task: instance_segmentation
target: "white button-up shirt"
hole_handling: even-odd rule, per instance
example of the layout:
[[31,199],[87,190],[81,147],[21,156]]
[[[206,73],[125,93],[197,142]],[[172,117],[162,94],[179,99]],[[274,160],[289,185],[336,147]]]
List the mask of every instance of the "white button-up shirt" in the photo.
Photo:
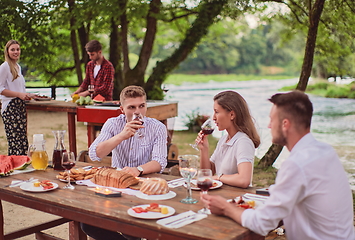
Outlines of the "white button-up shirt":
[[353,222],[353,202],[352,195],[348,179],[341,163],[336,153],[332,147],[327,144],[319,142],[309,133],[302,138],[292,149],[289,158],[282,165],[278,172],[275,184],[270,187],[270,197],[265,204],[254,210],[249,209],[243,212],[242,217],[242,225],[259,234],[265,235],[271,230],[277,227],[280,220],[284,221],[287,237],[290,240],[309,240],[313,239],[324,240],[332,240],[337,239],[350,240],[354,240],[355,236]]
[[[21,68],[19,64],[17,64],[17,65],[19,69],[18,77],[13,81],[13,76],[11,73],[10,68],[7,62],[5,61],[4,63],[0,65],[0,95],[5,89],[17,92],[26,92],[25,85],[25,80],[21,72]],[[2,105],[1,113],[4,112],[4,111],[9,103],[15,97],[8,97],[1,95],[0,96],[0,97]]]
[[[144,117],[144,128],[139,129],[136,134],[132,137],[123,141],[112,150],[112,167],[120,168],[129,167],[136,167],[144,164],[150,161],[157,161],[161,166],[161,171],[163,171],[167,164],[167,131],[165,125],[156,119]],[[124,128],[126,124],[126,116],[122,114],[117,117],[108,119],[103,126],[99,135],[92,144],[89,149],[89,156],[92,160],[97,161],[101,160],[96,154],[96,148],[99,143],[107,140],[120,133]]]

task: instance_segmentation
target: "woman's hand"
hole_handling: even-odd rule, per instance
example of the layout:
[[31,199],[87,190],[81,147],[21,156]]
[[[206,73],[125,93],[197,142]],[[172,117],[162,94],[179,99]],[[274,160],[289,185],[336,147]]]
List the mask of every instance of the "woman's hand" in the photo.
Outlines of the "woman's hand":
[[195,141],[198,145],[199,149],[202,151],[206,149],[208,149],[209,145],[207,136],[202,132],[202,129],[198,134],[198,135]]
[[27,93],[19,92],[17,97],[23,100],[30,100],[31,98],[32,93],[31,95],[31,93]]

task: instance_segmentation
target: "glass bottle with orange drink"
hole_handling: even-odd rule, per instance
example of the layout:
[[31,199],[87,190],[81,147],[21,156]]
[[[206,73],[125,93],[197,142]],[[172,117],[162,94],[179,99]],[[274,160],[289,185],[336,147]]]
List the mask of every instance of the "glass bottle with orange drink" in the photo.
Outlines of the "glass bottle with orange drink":
[[48,155],[45,148],[45,141],[43,138],[43,134],[34,134],[33,137],[33,143],[29,148],[28,155],[31,159],[32,163],[32,167],[37,170],[44,170],[47,168],[48,164]]

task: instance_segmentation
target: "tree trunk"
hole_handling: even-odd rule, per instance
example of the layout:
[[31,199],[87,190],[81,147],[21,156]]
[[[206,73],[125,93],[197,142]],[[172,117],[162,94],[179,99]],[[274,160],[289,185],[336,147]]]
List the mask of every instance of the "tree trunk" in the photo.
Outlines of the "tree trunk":
[[147,16],[147,23],[146,28],[147,30],[144,38],[142,47],[140,52],[139,59],[136,65],[132,70],[128,70],[125,75],[124,82],[124,86],[135,85],[144,86],[144,78],[145,74],[152,52],[157,29],[157,21],[158,21],[157,17],[160,12],[161,0],[151,0],[149,10]]
[[89,36],[90,24],[90,22],[86,28],[83,24],[78,30],[78,33],[80,42],[81,54],[82,54],[81,59],[81,63],[87,64],[89,59],[85,48],[86,43],[90,42],[89,41]]
[[319,23],[324,6],[325,0],[316,0],[316,1],[311,9],[310,8],[309,15],[309,26],[306,45],[305,50],[304,59],[301,72],[300,78],[297,86],[296,89],[303,91],[305,91],[307,87],[308,81],[311,74],[313,64],[314,54],[316,43],[318,28]]
[[160,86],[166,78],[168,73],[175,69],[192,51],[197,45],[200,41],[207,33],[209,28],[214,22],[216,17],[221,12],[223,8],[228,2],[228,0],[218,0],[214,1],[203,1],[200,12],[197,17],[192,26],[187,32],[185,38],[181,43],[179,47],[171,56],[160,62],[158,62],[147,82],[145,86],[146,91],[149,99],[163,99],[163,92]]
[[81,65],[81,61],[80,60],[78,47],[77,38],[75,27],[76,21],[73,11],[75,7],[75,0],[68,0],[68,3],[70,15],[70,33],[71,45],[72,47],[74,60],[77,77],[79,84],[81,84],[83,80]]
[[119,89],[123,89],[121,85],[122,81],[118,81],[122,79],[122,68],[120,67],[122,62],[121,54],[122,52],[121,45],[122,47],[122,40],[121,40],[118,28],[118,22],[117,24],[112,16],[111,21],[111,25],[110,44],[110,61],[113,65],[115,69],[114,80],[113,100],[114,99],[119,99]]
[[[316,43],[318,28],[319,23],[324,6],[325,0],[316,0],[312,7],[311,5],[311,1],[309,1],[310,5],[309,12],[309,25],[306,44],[304,58],[300,78],[296,89],[303,91],[305,91],[307,87],[309,77],[310,77],[312,69],[314,54]],[[266,168],[270,167],[275,161],[279,155],[282,150],[282,146],[276,145],[277,144],[272,144],[268,151],[265,154],[257,165]]]
[[279,155],[281,152],[283,148],[283,146],[276,144],[272,144],[268,150],[265,154],[261,159],[258,164],[259,167],[266,169],[271,166],[272,166],[276,159]]

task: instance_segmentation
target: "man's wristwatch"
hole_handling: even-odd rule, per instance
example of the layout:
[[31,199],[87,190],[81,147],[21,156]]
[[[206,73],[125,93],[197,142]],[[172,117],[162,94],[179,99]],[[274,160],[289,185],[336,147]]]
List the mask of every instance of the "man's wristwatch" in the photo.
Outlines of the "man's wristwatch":
[[221,173],[219,174],[218,175],[218,179],[220,182],[220,178],[225,174]]
[[144,169],[140,166],[138,166],[137,169],[139,171],[139,175],[137,176],[141,176],[143,173]]

